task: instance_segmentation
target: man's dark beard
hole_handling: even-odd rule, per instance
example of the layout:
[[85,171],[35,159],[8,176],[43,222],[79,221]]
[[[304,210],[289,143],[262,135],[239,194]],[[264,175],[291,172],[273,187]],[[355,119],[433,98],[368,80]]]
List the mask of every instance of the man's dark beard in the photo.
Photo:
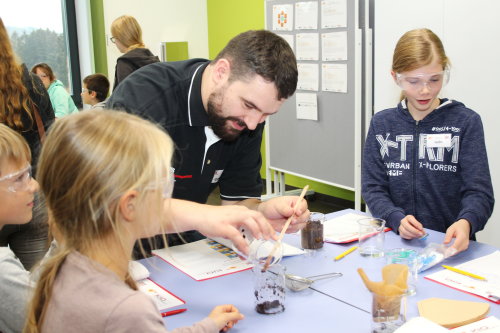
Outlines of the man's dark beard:
[[207,112],[209,124],[216,135],[222,139],[222,140],[230,142],[236,140],[240,135],[242,131],[236,129],[231,127],[226,123],[229,121],[234,121],[238,123],[238,125],[246,127],[245,123],[234,117],[223,117],[219,116],[220,110],[214,101],[215,97],[213,93],[209,98],[207,105]]

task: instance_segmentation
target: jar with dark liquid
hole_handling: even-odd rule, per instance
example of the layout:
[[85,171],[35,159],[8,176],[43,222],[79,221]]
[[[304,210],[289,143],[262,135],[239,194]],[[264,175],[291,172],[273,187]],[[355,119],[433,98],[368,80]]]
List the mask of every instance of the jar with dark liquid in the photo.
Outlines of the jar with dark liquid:
[[301,231],[301,245],[303,249],[319,249],[323,247],[324,233],[324,228],[323,224],[325,220],[325,216],[321,213],[313,212],[310,217],[305,227]]

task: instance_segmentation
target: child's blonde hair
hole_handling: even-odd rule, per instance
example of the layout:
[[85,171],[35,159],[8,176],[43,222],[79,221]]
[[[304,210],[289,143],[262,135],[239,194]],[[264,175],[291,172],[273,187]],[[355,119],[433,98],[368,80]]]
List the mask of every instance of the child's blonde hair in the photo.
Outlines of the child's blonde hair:
[[[38,181],[45,196],[49,213],[49,224],[60,238],[58,254],[44,264],[28,314],[25,332],[39,332],[41,328],[56,276],[67,255],[74,250],[85,254],[91,250],[106,251],[102,248],[96,248],[96,240],[102,240],[111,235],[122,241],[126,231],[120,221],[118,202],[123,194],[129,190],[137,190],[139,194],[138,201],[142,203],[146,191],[151,188],[157,189],[158,209],[152,211],[151,216],[157,217],[163,206],[162,193],[162,184],[171,181],[170,166],[173,147],[170,137],[161,129],[150,122],[136,116],[117,111],[103,110],[91,110],[64,117],[53,124],[41,151],[38,169]],[[133,280],[128,276],[125,282],[136,290]],[[130,258],[130,253],[123,254]]]
[[448,68],[450,64],[442,43],[438,36],[429,29],[423,28],[408,31],[398,41],[393,54],[392,70],[397,73],[411,71],[430,64],[437,57],[444,70]]
[[[31,162],[31,156],[30,149],[26,141],[21,135],[4,124],[0,123],[0,177],[2,176],[1,171],[2,168],[6,163],[11,162],[16,164],[29,163]],[[24,165],[20,165],[20,167],[24,167]]]
[[112,36],[116,38],[129,50],[135,49],[136,48],[145,47],[144,43],[142,39],[142,30],[139,24],[135,18],[127,15],[123,15],[115,19],[112,23],[111,28],[111,32]]
[[[414,70],[421,67],[428,65],[434,61],[436,56],[444,71],[450,67],[449,59],[446,55],[443,44],[437,35],[429,29],[425,28],[408,31],[399,39],[394,50],[392,66],[392,71],[396,73],[401,73]],[[406,97],[403,90],[400,95],[400,100],[402,100]]]

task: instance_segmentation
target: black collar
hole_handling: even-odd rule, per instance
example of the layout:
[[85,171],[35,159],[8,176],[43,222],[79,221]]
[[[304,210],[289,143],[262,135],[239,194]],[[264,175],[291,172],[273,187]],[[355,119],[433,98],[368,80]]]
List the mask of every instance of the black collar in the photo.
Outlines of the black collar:
[[192,77],[188,92],[188,117],[190,126],[209,126],[208,120],[208,116],[203,104],[201,93],[201,89],[202,77],[204,71],[210,63],[210,61],[197,67]]

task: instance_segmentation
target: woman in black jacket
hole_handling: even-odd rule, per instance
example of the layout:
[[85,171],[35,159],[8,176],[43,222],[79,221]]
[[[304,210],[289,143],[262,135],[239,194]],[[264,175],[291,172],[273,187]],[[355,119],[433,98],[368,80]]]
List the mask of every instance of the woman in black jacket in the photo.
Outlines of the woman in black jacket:
[[130,74],[141,67],[152,63],[159,62],[158,57],[152,54],[150,50],[146,48],[142,38],[142,31],[140,26],[135,18],[131,16],[124,15],[119,17],[112,22],[111,29],[112,36],[110,39],[116,46],[120,52],[125,54],[117,58],[117,63],[115,69],[115,73],[113,91],[114,91],[117,85]]

